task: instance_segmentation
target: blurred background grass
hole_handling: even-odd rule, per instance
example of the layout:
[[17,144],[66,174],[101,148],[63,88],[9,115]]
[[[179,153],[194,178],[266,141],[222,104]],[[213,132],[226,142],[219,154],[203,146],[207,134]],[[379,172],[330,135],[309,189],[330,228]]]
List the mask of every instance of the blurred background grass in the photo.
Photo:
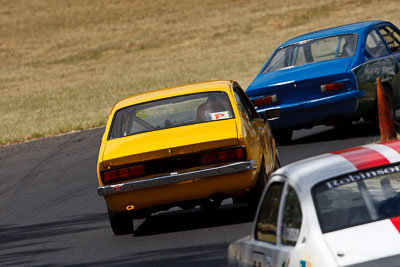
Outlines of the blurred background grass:
[[189,83],[218,79],[237,80],[245,90],[266,59],[277,45],[290,38],[300,34],[328,27],[360,21],[377,19],[388,20],[399,26],[398,0],[338,0],[326,1],[305,0],[255,1],[235,0],[155,0],[150,1],[134,0],[0,0],[0,145],[104,125],[112,105],[118,100],[141,92]]

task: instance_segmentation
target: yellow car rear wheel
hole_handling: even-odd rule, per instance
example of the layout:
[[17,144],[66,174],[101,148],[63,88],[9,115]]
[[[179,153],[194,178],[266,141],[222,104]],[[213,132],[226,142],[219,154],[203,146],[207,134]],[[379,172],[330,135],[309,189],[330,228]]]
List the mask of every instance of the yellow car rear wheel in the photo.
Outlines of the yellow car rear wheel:
[[218,210],[223,200],[222,198],[214,198],[210,199],[206,199],[200,203],[200,207],[205,211],[209,212],[213,212]]
[[112,229],[114,234],[117,235],[133,234],[134,230],[134,227],[132,217],[128,212],[116,212],[111,209],[107,206],[108,215],[110,223]]
[[267,176],[266,174],[264,165],[262,163],[258,176],[257,181],[254,187],[250,190],[249,204],[248,204],[251,211],[251,212],[255,212],[257,208],[259,200],[260,200],[261,196],[266,184],[266,180]]

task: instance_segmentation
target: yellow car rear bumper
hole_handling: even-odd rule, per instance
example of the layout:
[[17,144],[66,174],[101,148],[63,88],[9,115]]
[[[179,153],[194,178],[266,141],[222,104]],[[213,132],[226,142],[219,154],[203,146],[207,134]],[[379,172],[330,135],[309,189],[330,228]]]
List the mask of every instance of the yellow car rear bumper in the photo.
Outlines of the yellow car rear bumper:
[[124,183],[103,186],[99,186],[97,190],[99,196],[103,196],[144,189],[154,187],[160,186],[193,180],[217,176],[220,175],[236,173],[250,170],[257,169],[255,161],[247,161],[243,162],[238,162],[216,167],[193,171],[181,173],[176,172],[169,175],[160,176],[142,180],[132,181]]
[[256,161],[243,161],[205,169],[180,173],[172,173],[169,175],[154,177],[146,179],[117,184],[102,186],[98,187],[98,194],[105,197],[106,202],[113,210],[120,211],[124,211],[126,206],[131,205],[138,209],[188,200],[192,200],[210,196],[214,194],[233,194],[240,191],[243,193],[255,183],[254,173],[257,169]]

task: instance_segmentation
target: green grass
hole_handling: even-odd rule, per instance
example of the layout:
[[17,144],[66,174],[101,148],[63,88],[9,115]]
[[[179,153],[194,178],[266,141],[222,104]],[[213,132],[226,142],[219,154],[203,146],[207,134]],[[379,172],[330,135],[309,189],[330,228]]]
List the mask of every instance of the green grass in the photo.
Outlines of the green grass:
[[222,0],[155,0],[151,1],[129,0],[97,0],[95,6],[91,0],[12,0],[0,0],[0,145],[104,125],[113,104],[120,99],[141,92],[205,80],[224,79],[237,80],[245,89],[275,47],[284,41],[297,35],[323,28],[359,21],[378,19],[388,20],[400,26],[397,1],[361,1],[337,0],[333,1],[297,0],[266,1]]

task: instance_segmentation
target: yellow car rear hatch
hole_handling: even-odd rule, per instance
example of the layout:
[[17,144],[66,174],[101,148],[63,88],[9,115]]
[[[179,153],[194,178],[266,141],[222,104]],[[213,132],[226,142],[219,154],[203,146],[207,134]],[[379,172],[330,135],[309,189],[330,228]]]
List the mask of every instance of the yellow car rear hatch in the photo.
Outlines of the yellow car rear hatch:
[[102,159],[105,168],[164,158],[211,150],[226,147],[233,147],[239,145],[237,127],[235,119],[214,121],[154,131],[127,136],[107,141],[105,147]]

